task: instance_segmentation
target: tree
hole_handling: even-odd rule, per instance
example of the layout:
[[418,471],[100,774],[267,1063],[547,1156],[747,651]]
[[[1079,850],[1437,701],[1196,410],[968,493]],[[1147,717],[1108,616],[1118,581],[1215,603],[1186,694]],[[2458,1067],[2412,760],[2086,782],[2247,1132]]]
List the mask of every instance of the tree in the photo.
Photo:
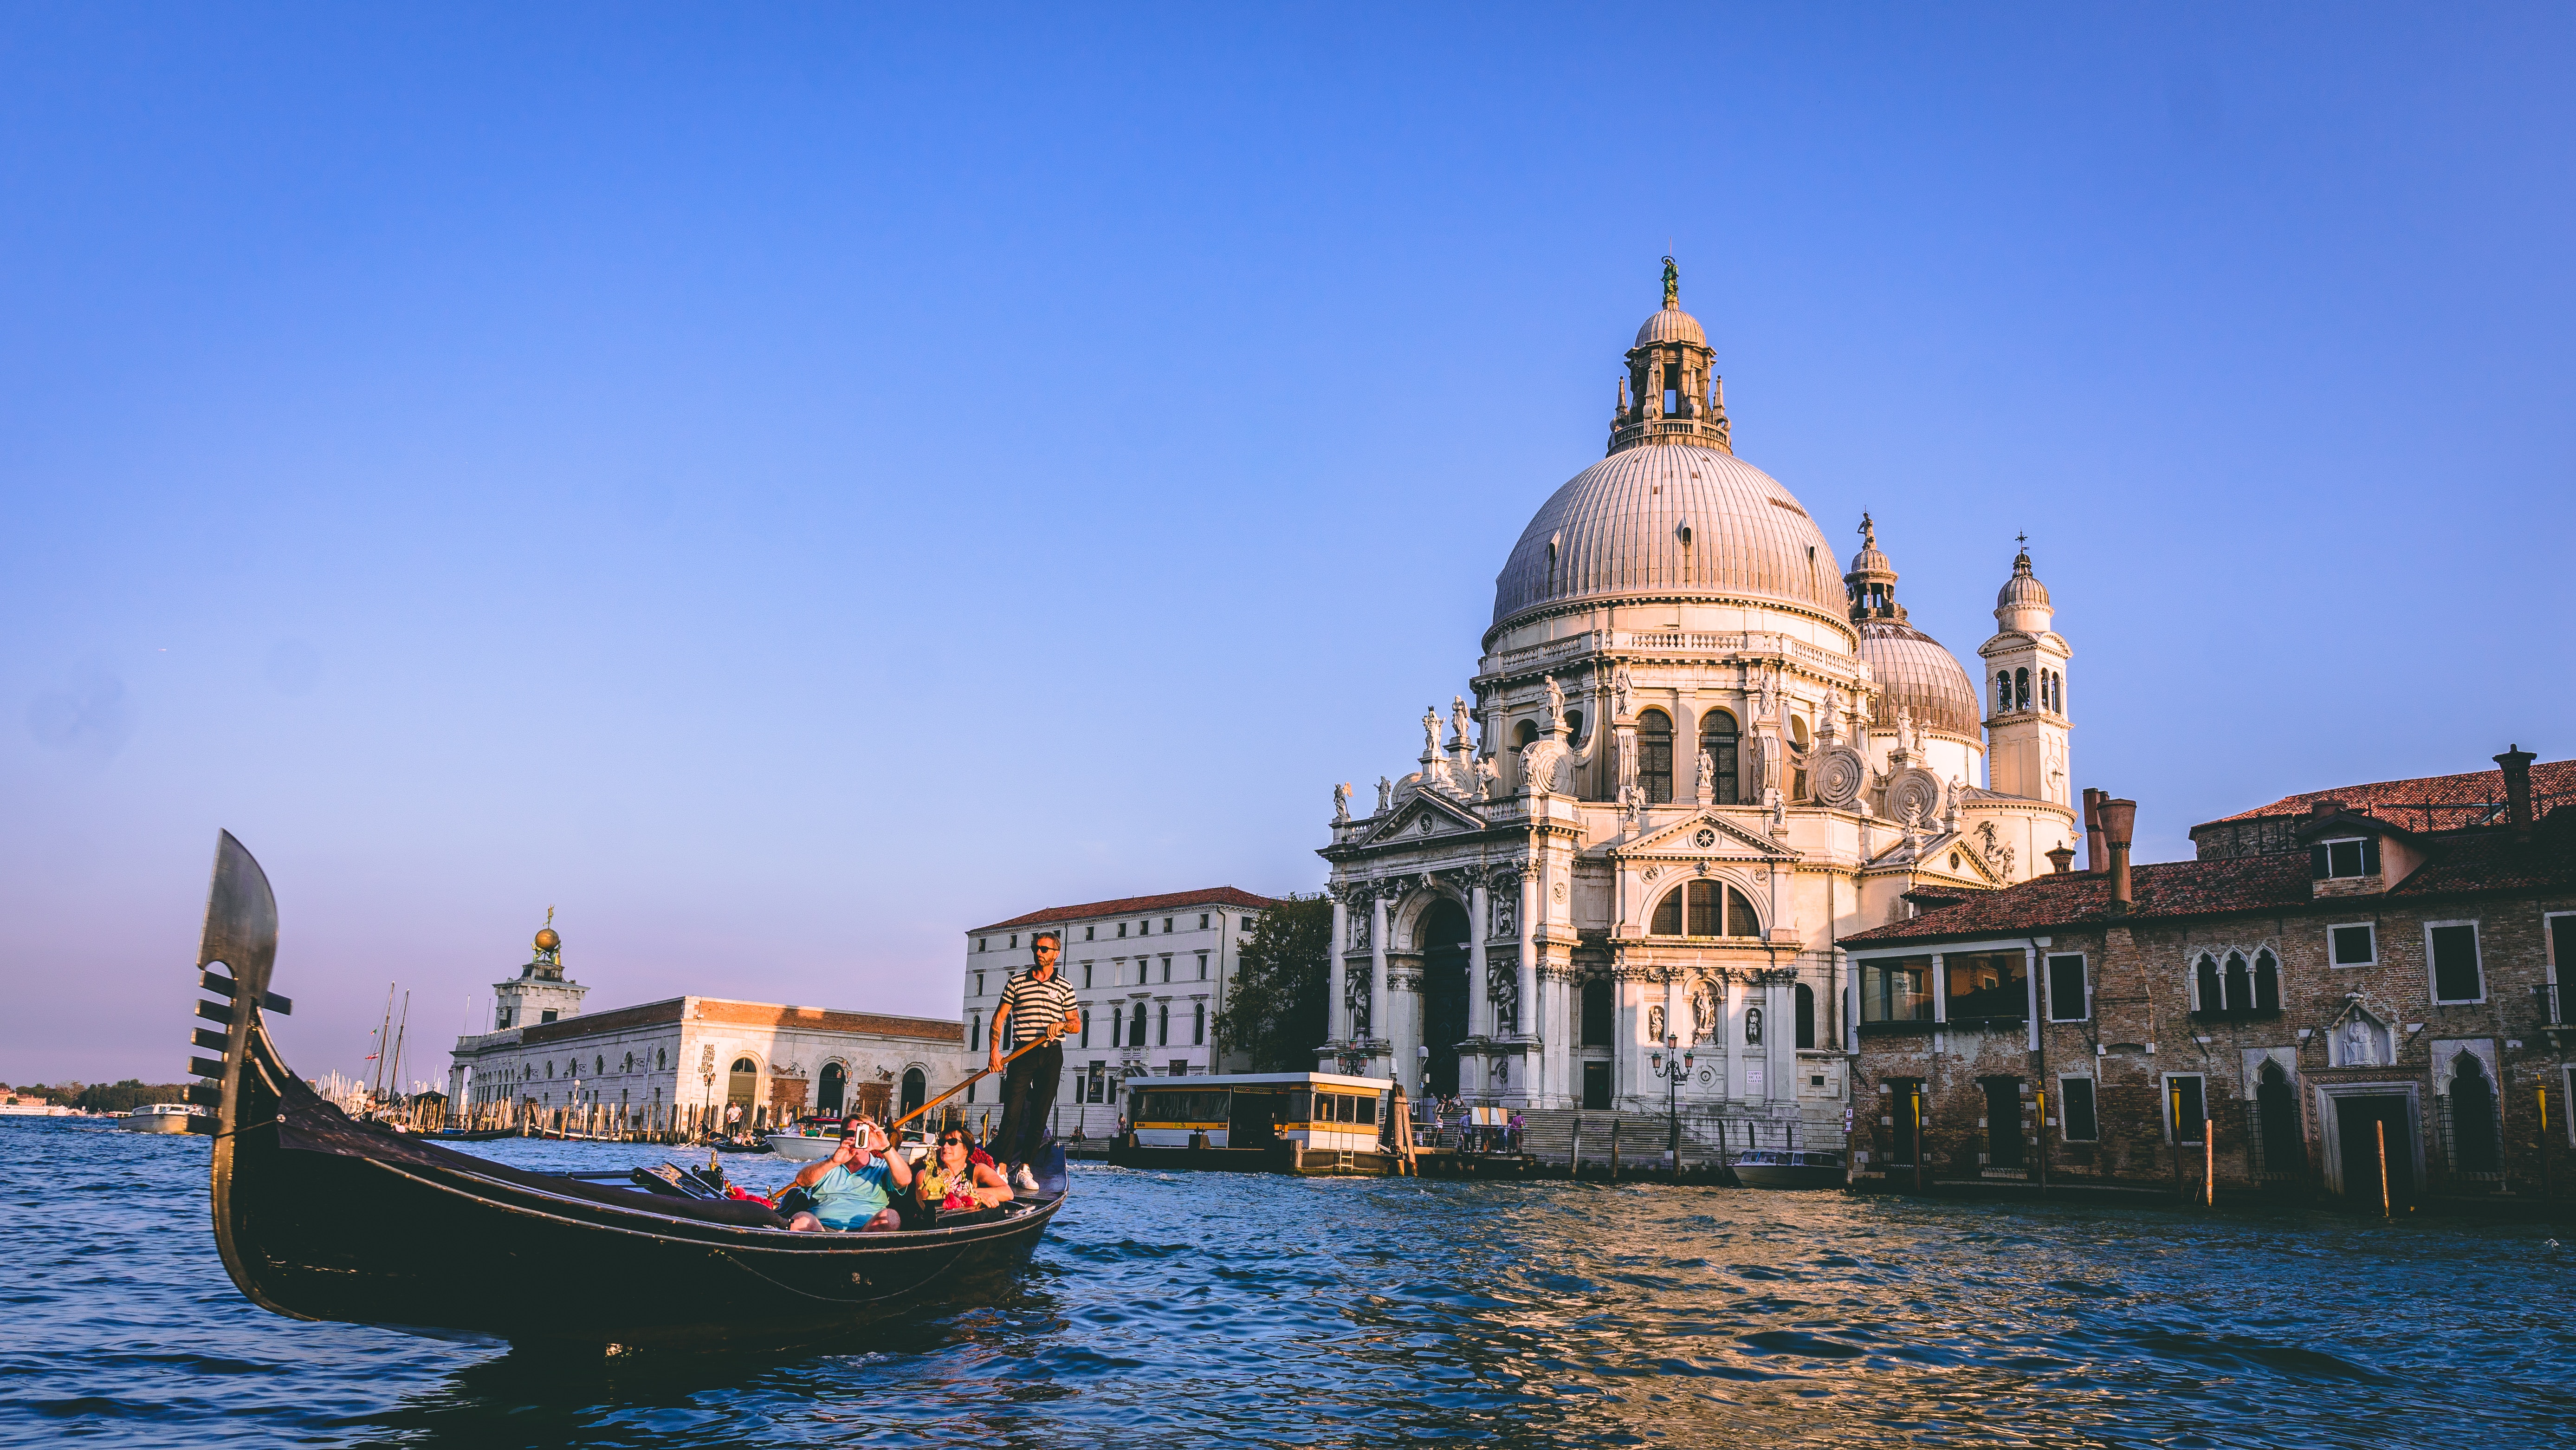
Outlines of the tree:
[[1329,1036],[1329,969],[1332,911],[1329,896],[1291,894],[1263,913],[1240,945],[1236,975],[1216,1024],[1218,1051],[1248,1053],[1253,1071],[1313,1071],[1316,1050]]

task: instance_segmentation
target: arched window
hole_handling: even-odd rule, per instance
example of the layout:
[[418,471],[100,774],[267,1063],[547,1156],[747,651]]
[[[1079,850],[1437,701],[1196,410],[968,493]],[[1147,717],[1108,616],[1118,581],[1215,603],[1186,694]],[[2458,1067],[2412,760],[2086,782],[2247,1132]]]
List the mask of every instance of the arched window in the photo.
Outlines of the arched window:
[[1513,731],[1513,777],[1525,787],[1527,783],[1525,772],[1521,768],[1521,762],[1528,747],[1540,737],[1540,727],[1534,719],[1524,719],[1519,722]]
[[657,1047],[655,1055],[655,1067],[657,1072],[668,1069],[664,1050]]
[[1202,1002],[1193,1005],[1192,1045],[1203,1045],[1205,1040],[1206,1004]]
[[969,1051],[981,1051],[983,1046],[981,1032],[980,1014],[970,1014],[969,1024],[968,1045]]
[[843,1065],[837,1062],[825,1064],[818,1081],[817,1110],[824,1114],[836,1114],[841,1111],[846,1095],[847,1074]]
[[2027,709],[2031,702],[2029,670],[2025,668],[2015,670],[2015,709]]
[[1731,805],[1741,803],[1738,782],[1738,760],[1739,730],[1735,716],[1722,709],[1712,709],[1701,717],[1701,749],[1709,756],[1714,776],[1711,799],[1716,805]]
[[1657,804],[1669,803],[1672,799],[1672,756],[1673,730],[1670,717],[1660,710],[1650,708],[1639,713],[1637,726],[1638,756],[1637,780],[1647,802]]
[[1811,743],[1808,727],[1803,719],[1792,717],[1790,723],[1792,755],[1792,775],[1790,797],[1793,801],[1804,801],[1808,795],[1808,776],[1806,766],[1806,756]]
[[2215,956],[2204,953],[2197,960],[2195,971],[2195,993],[2199,1012],[2212,1013],[2223,1010],[2224,998],[2218,962]]
[[2258,953],[2254,963],[2253,1002],[2257,1012],[2277,1012],[2282,1008],[2277,964],[2272,952],[2265,950]]
[[1158,1005],[1156,1031],[1156,1045],[1166,1047],[1169,1043],[1169,1026],[1170,1012],[1169,1003]]
[[2009,712],[2011,708],[2011,679],[2009,671],[2000,671],[1996,674],[1994,713],[2000,715]]
[[1111,1026],[1108,1040],[1110,1045],[1114,1047],[1121,1044],[1124,1018],[1122,1005],[1113,1004],[1111,1011]]
[[2253,993],[2251,973],[2248,963],[2241,953],[2230,952],[2225,964],[2224,1007],[2231,1012],[2249,1012],[2253,1006]]
[[1673,889],[1656,904],[1649,927],[1650,934],[1677,936],[1757,936],[1761,930],[1750,902],[1739,890],[1700,878]]
[[1817,1044],[1816,998],[1812,987],[1803,981],[1794,985],[1794,1001],[1796,1038],[1795,1045],[1802,1050],[1813,1050]]
[[2463,1176],[2493,1178],[2500,1170],[2500,1146],[2494,1089],[2477,1054],[2464,1050],[2454,1059],[2451,1087],[2447,1102],[2454,1168]]
[[1147,1013],[1144,1004],[1140,1002],[1135,1005],[1129,1020],[1129,1046],[1140,1048],[1146,1045]]
[[1565,715],[1568,742],[1572,747],[1580,748],[1586,739],[1584,715],[1579,711],[1568,710]]
[[924,1106],[927,1099],[926,1075],[921,1068],[907,1068],[901,1080],[901,1112],[909,1113]]

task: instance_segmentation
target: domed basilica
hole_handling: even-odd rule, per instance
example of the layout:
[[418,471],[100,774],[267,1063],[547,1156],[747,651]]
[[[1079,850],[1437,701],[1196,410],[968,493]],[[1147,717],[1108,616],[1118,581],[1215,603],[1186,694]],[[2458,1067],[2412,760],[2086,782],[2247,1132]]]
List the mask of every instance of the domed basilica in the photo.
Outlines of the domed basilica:
[[2025,549],[2000,591],[1979,685],[1945,647],[1908,623],[1892,563],[1863,515],[1860,549],[1843,572],[1816,521],[1786,487],[1734,454],[1715,357],[1667,259],[1663,301],[1629,348],[1605,455],[1543,502],[1502,567],[1476,673],[1445,719],[1429,710],[1417,768],[1378,783],[1374,810],[1360,815],[1340,786],[1327,858],[1335,907],[1331,1033],[1320,1067],[1402,1077],[1409,1087],[1512,1107],[1664,1110],[1672,1084],[1700,1122],[1800,1120],[1839,1131],[1854,991],[1834,938],[1906,915],[1909,892],[1950,895],[2025,879],[2077,836],[2068,761],[2064,641]]

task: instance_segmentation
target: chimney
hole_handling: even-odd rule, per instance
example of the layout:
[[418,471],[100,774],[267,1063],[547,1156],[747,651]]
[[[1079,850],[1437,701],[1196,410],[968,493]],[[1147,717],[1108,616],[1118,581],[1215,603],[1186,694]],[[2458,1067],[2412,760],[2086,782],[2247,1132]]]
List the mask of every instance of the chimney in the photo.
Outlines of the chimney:
[[2101,803],[2108,793],[2097,788],[2085,788],[2082,797],[2083,818],[2086,835],[2086,873],[2097,874],[2107,870],[2109,865],[2099,812]]
[[2115,914],[2124,914],[2133,907],[2133,894],[2129,860],[2136,807],[2135,801],[2104,797],[2097,803],[2097,814],[2109,847],[2112,897],[2109,909]]
[[2062,845],[2044,853],[2053,866],[2053,874],[2069,874],[2071,862],[2076,852],[2070,847]]
[[2508,821],[2516,830],[2526,830],[2532,825],[2533,815],[2529,768],[2535,757],[2534,753],[2520,751],[2518,745],[2509,745],[2508,751],[2493,758],[2501,768],[2506,792]]

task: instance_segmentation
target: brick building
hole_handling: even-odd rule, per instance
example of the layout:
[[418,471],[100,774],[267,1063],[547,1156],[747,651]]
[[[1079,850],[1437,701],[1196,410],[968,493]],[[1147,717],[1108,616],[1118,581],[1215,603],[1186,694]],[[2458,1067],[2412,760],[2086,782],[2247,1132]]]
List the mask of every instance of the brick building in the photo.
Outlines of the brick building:
[[2528,753],[2508,751],[2499,770],[2312,792],[2195,829],[2200,860],[2066,872],[1975,895],[1916,894],[1919,916],[1839,938],[1849,963],[1855,1091],[1854,1176],[1862,1185],[2028,1178],[2201,1192],[2205,1166],[2220,1190],[2322,1191],[2377,1206],[2384,1142],[2390,1197],[2537,1192],[2544,1171],[2566,1183],[2576,1131],[2567,1110],[2576,1033],[2557,964],[2576,966],[2576,802],[2535,812],[2534,779],[2558,797],[2576,780],[2576,761],[2532,768]]

